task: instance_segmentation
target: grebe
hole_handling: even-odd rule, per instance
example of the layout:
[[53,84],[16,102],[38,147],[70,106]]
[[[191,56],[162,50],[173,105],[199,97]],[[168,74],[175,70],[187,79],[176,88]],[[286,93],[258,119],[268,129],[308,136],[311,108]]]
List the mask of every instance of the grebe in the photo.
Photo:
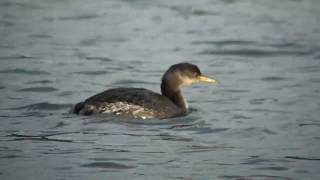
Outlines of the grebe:
[[109,113],[123,116],[131,118],[140,118],[144,119],[149,118],[156,118],[161,119],[181,116],[187,114],[188,110],[188,105],[185,99],[182,95],[182,87],[189,86],[194,83],[202,82],[213,83],[217,83],[217,80],[208,77],[202,74],[198,67],[196,65],[188,63],[179,63],[171,66],[165,73],[162,78],[161,87],[161,91],[162,95],[147,89],[141,88],[118,88],[110,89],[90,97],[84,101],[76,104],[73,109],[72,112],[76,114],[89,115],[99,113]]

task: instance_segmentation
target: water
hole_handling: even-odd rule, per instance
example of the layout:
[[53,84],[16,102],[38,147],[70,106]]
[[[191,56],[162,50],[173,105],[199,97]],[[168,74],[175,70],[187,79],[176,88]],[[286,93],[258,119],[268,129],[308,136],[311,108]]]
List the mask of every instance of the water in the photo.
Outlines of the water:
[[[320,1],[310,0],[257,1],[253,0],[148,1],[144,0],[98,1],[1,0],[0,5],[0,101],[0,179],[7,179],[224,179],[318,179],[320,174],[320,87]],[[169,120],[136,121],[115,117],[86,117],[67,114],[71,105],[108,88],[121,86],[146,88],[159,92],[160,78],[169,65],[182,61],[188,61],[198,65],[203,72],[220,80],[220,85],[195,85],[183,91],[193,111],[188,116]]]

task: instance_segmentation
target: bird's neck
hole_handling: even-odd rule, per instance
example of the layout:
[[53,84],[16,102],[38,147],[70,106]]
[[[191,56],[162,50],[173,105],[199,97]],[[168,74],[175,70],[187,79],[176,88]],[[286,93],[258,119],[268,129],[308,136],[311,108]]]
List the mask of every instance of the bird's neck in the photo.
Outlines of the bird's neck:
[[184,112],[187,112],[188,109],[188,105],[184,97],[183,97],[181,89],[181,85],[177,82],[172,82],[165,81],[165,79],[162,80],[161,89],[162,95],[166,96],[168,98]]

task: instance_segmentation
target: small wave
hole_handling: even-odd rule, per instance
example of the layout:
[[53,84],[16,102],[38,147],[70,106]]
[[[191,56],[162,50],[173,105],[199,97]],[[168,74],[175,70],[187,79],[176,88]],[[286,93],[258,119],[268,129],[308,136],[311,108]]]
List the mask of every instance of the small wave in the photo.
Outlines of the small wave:
[[86,57],[87,60],[97,60],[105,62],[109,62],[114,61],[110,58],[106,57]]
[[[6,44],[0,44],[0,48],[3,49],[9,49],[14,47]],[[0,59],[1,59],[1,58],[0,57]]]
[[72,95],[72,91],[64,91],[60,93],[59,92],[58,96],[67,96]]
[[59,110],[68,108],[72,106],[72,104],[54,104],[46,102],[42,102],[42,103],[31,104],[29,105],[23,106],[12,108],[9,109],[12,110],[18,110],[22,109],[33,110]]
[[100,42],[101,42],[102,38],[101,36],[94,36],[96,37],[87,38],[80,41],[80,45],[83,46],[90,46],[95,45]]
[[35,57],[28,56],[24,55],[16,55],[14,56],[0,56],[0,60],[6,60],[21,59],[34,59]]
[[224,92],[235,93],[245,93],[249,92],[249,90],[243,89],[224,89]]
[[168,129],[182,130],[185,131],[185,130],[192,131],[196,134],[205,134],[218,133],[223,132],[229,130],[229,128],[219,127],[215,128],[209,127],[211,126],[204,121],[199,121],[195,123],[177,124],[174,125],[169,127]]
[[69,124],[62,121],[60,121],[51,129],[55,129],[63,127]]
[[314,158],[308,157],[294,156],[285,156],[285,158],[289,159],[304,160],[314,160],[319,161],[320,159],[320,158]]
[[269,166],[271,167],[267,167],[255,168],[255,169],[260,170],[264,170],[279,171],[287,171],[290,169],[286,167],[274,166]]
[[32,34],[28,36],[32,37],[30,38],[33,38],[46,39],[53,37],[47,34]]
[[260,44],[260,43],[252,41],[240,40],[230,40],[214,41],[209,41],[205,40],[207,41],[195,41],[191,42],[191,44],[198,45],[215,45],[219,46],[236,45],[256,45]]
[[258,98],[260,99],[253,99],[248,102],[251,104],[262,104],[267,100],[263,98]]
[[277,48],[301,48],[304,46],[294,43],[289,43],[291,42],[285,43],[273,43],[275,44],[261,42],[244,40],[207,40],[201,41],[201,40],[199,41],[195,41],[191,42],[191,44],[196,45],[214,45],[219,47],[228,46],[250,46],[268,47]]
[[19,89],[18,92],[50,92],[57,91],[59,90],[53,87],[30,87],[32,88],[27,88]]
[[266,135],[275,135],[278,133],[266,128],[256,127],[250,127],[248,128],[234,129],[230,131],[229,130],[229,134],[233,136],[234,135],[240,138],[240,137],[243,138],[262,137]]
[[298,70],[302,72],[312,72],[310,73],[315,72],[319,72],[320,70],[320,66],[318,65],[315,65],[311,66],[307,66],[299,67]]
[[0,25],[4,27],[10,27],[14,26],[14,23],[6,20],[2,20],[1,22],[0,20]]
[[219,14],[217,13],[208,11],[199,9],[194,9],[196,10],[192,10],[192,15],[197,16],[215,16]]
[[206,50],[199,53],[201,55],[218,55],[235,56],[254,57],[261,57],[280,56],[302,56],[312,54],[312,52],[308,51],[300,51],[280,50],[270,50],[250,49],[232,49],[230,50]]
[[2,2],[0,3],[0,7],[5,7],[7,8],[12,7],[16,7],[26,9],[42,9],[42,7],[40,7],[40,6],[29,3],[15,2],[8,1],[6,2]]
[[136,80],[120,80],[113,83],[116,84],[144,84],[157,85],[158,83],[144,81]]
[[111,72],[104,70],[99,70],[101,71],[97,70],[99,71],[83,71],[75,72],[78,74],[89,75],[93,76],[98,75],[108,74]]
[[195,133],[198,134],[206,134],[211,133],[209,134],[214,133],[218,133],[223,132],[229,130],[229,128],[217,128],[205,127],[201,127],[203,128],[198,128],[198,132]]
[[265,159],[258,156],[253,156],[255,157],[251,157],[245,160],[244,162],[240,163],[241,164],[254,165],[258,165],[271,162],[273,160],[269,159]]
[[179,136],[166,134],[160,134],[160,136],[152,140],[159,140],[157,139],[168,141],[172,141],[187,142],[192,142],[193,140],[192,138],[188,137]]
[[265,179],[280,180],[295,180],[297,179],[282,176],[270,175],[266,175],[260,174],[262,175],[251,175],[247,177],[243,178],[244,179]]
[[206,152],[215,151],[223,149],[231,149],[235,147],[233,147],[227,146],[223,144],[207,143],[202,143],[198,144],[195,144],[188,147],[186,151],[186,149],[180,151],[180,153],[189,153],[202,152]]
[[18,155],[3,155],[5,156],[0,156],[0,159],[13,159],[20,158],[24,158],[24,156]]
[[253,112],[257,112],[272,113],[285,114],[289,114],[292,112],[281,110],[270,109],[262,108],[255,108],[251,109],[247,109],[246,111]]
[[236,114],[238,115],[235,115],[231,118],[234,119],[252,119],[252,117],[242,115]]
[[[43,152],[43,154],[59,155],[68,154],[75,154],[80,153],[83,151],[80,149],[69,149],[67,150],[59,150],[53,151]],[[41,139],[37,138],[39,137],[31,138],[26,138],[24,139],[38,140],[38,139],[42,141],[48,141],[65,142],[74,142],[71,140],[59,139],[49,138],[45,136],[44,137],[40,137]]]
[[32,75],[46,75],[51,73],[43,71],[37,70],[30,70],[15,68],[17,69],[9,69],[0,71],[0,73],[7,74],[17,74]]
[[287,78],[285,78],[277,76],[271,76],[269,77],[265,77],[260,80],[267,81],[280,81],[287,80]]
[[309,79],[308,82],[313,83],[320,83],[320,78],[313,77]]
[[253,133],[258,134],[265,134],[272,135],[276,135],[277,133],[266,128],[254,127],[251,127],[243,129],[243,133],[246,134],[246,133],[250,133],[255,134]]
[[298,124],[300,127],[305,126],[320,126],[320,123],[300,123]]
[[92,162],[94,163],[89,163],[81,165],[81,167],[100,168],[109,169],[131,169],[135,167],[133,166],[131,166],[118,163],[110,162]]
[[99,161],[126,161],[124,162],[132,161],[136,161],[136,159],[126,158],[110,158],[100,157],[98,158],[90,158],[90,160]]
[[26,83],[28,84],[46,84],[53,83],[53,81],[49,80],[41,80],[37,81],[30,81]]
[[83,14],[81,15],[69,16],[63,17],[59,17],[59,20],[88,20],[97,18],[100,16],[97,14]]

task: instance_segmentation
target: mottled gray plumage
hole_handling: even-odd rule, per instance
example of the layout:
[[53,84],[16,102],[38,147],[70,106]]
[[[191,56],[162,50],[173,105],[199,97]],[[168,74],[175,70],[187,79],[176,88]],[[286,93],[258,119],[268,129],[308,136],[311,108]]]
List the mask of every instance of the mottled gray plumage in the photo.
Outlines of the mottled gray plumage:
[[[153,112],[154,117],[161,118],[172,117],[180,115],[182,112],[171,100],[166,97],[152,91],[142,88],[116,88],[114,89],[110,89],[93,96],[85,100],[84,103],[88,105],[92,105],[96,107],[101,106],[106,103],[124,102],[128,104],[138,105],[144,108]],[[102,112],[97,112],[100,113]]]

